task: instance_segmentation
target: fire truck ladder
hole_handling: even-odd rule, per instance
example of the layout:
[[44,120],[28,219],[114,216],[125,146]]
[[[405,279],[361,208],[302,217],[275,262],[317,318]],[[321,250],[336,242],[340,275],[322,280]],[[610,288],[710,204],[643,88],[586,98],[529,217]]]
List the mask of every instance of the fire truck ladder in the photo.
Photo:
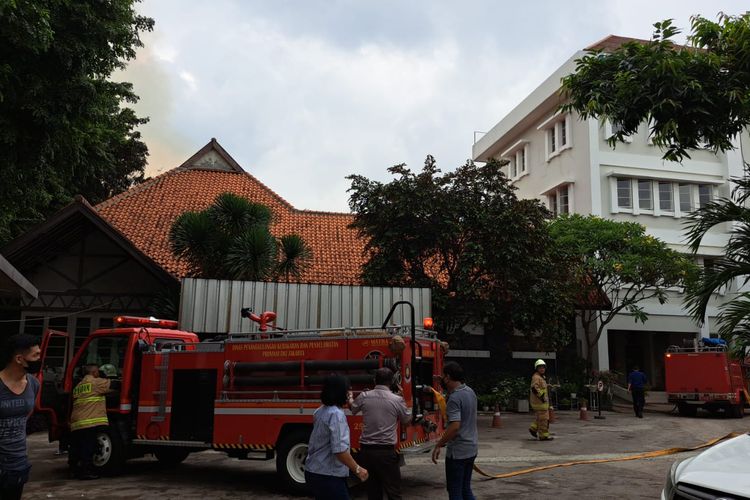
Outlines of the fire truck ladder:
[[156,416],[152,418],[152,421],[157,422],[164,422],[166,418],[166,408],[169,367],[169,351],[162,351],[161,363],[155,367],[156,370],[161,372],[160,377],[159,388],[153,394],[158,397],[159,404],[158,407],[158,412]]
[[411,364],[412,408],[412,425],[423,418],[421,407],[419,407],[419,399],[416,392],[424,390],[424,385],[418,381],[422,358],[420,345],[420,356],[416,357],[416,347],[418,344],[416,340],[415,313],[415,309],[412,303],[408,301],[398,301],[393,304],[386,318],[383,323],[382,328],[386,329],[389,321],[394,313],[397,306],[402,305],[408,305],[410,309],[411,327],[410,325],[411,343]]

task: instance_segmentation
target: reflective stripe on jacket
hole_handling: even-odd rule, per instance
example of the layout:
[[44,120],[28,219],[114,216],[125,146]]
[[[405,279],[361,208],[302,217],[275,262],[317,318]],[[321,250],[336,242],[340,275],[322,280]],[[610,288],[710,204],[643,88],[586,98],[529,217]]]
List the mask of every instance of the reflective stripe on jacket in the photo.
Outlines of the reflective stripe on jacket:
[[86,375],[82,381],[76,386],[73,392],[73,408],[70,427],[72,431],[84,429],[97,426],[108,425],[108,421],[106,409],[106,399],[104,395],[110,391],[110,380],[103,378],[96,378],[90,375]]
[[537,372],[533,374],[531,381],[530,400],[530,407],[536,411],[543,411],[549,409],[549,400],[547,392],[547,384],[544,378]]

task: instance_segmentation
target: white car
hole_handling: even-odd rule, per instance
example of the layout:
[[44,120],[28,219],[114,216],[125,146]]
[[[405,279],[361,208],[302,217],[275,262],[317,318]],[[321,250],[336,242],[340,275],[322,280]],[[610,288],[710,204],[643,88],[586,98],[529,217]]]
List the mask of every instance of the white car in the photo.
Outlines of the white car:
[[666,483],[661,495],[662,500],[723,500],[750,499],[750,435],[744,434],[720,443],[693,457],[674,463],[667,477]]

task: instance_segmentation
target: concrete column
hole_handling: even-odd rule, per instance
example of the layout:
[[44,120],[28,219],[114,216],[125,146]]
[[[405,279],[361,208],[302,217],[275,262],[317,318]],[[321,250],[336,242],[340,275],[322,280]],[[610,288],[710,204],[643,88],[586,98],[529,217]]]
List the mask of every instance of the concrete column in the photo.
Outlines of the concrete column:
[[598,370],[603,371],[608,371],[610,368],[609,360],[608,337],[608,329],[604,329],[604,330],[598,342],[597,347],[597,364]]

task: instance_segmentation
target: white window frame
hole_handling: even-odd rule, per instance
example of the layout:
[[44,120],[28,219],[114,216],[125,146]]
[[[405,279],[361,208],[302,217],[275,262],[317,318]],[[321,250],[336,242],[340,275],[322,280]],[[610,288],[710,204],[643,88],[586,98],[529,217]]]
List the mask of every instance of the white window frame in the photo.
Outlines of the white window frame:
[[[655,202],[654,189],[654,180],[645,178],[638,178],[635,183],[635,187],[637,188],[634,192],[635,195],[634,198],[637,198],[637,203],[634,203],[633,209],[639,213],[646,213],[651,214],[655,211],[655,207],[654,200]],[[647,182],[651,185],[649,187],[651,207],[649,208],[645,208],[641,207],[641,182]]]
[[[605,134],[604,139],[606,141],[613,136],[613,127],[611,122],[608,119],[605,123]],[[623,137],[623,142],[628,143],[633,143],[633,135],[627,135]]]
[[[573,147],[572,132],[572,119],[570,113],[564,114],[557,114],[550,117],[540,124],[536,129],[544,132],[545,140],[545,147],[546,161],[548,162],[555,157],[561,154],[565,151]],[[562,142],[562,124],[565,123],[566,135],[566,141],[564,145]],[[554,139],[555,149],[552,150],[553,139]]]
[[[609,177],[610,187],[610,213],[631,213],[635,215],[645,214],[678,218],[684,217],[700,207],[700,197],[699,186],[708,186],[711,191],[711,202],[716,198],[718,184],[704,181],[642,177],[632,177],[626,174],[611,173]],[[619,179],[630,179],[631,200],[632,208],[619,207],[618,184]],[[639,181],[651,181],[652,209],[640,209],[640,192]],[[670,186],[672,198],[672,210],[661,209],[661,191],[660,186],[665,183]],[[690,211],[683,210],[681,206],[680,186],[689,186],[689,198],[691,205]]]
[[[521,139],[509,147],[508,149],[501,153],[500,157],[509,161],[508,176],[512,183],[529,174],[529,140]],[[523,155],[523,164],[519,166],[519,160]]]
[[709,191],[709,199],[707,203],[709,203],[713,201],[715,197],[715,193],[714,186],[710,184],[700,183],[696,186],[697,196],[697,203],[695,207],[700,208],[705,205],[701,205],[700,198],[700,188],[704,186],[708,187]]
[[[568,209],[564,214],[570,214],[574,213],[574,183],[570,181],[565,181],[539,194],[546,200],[546,207],[552,212],[555,217],[563,214],[562,210],[561,195],[563,189],[566,189],[567,193]],[[554,206],[552,200],[553,196],[554,198]]]
[[[656,188],[656,196],[655,200],[654,209],[655,214],[659,215],[663,214],[668,215],[674,215],[675,211],[675,193],[674,182],[667,180],[655,180]],[[670,200],[671,202],[671,209],[666,209],[662,208],[661,203],[661,184],[665,184],[669,187],[669,191],[671,194]]]

